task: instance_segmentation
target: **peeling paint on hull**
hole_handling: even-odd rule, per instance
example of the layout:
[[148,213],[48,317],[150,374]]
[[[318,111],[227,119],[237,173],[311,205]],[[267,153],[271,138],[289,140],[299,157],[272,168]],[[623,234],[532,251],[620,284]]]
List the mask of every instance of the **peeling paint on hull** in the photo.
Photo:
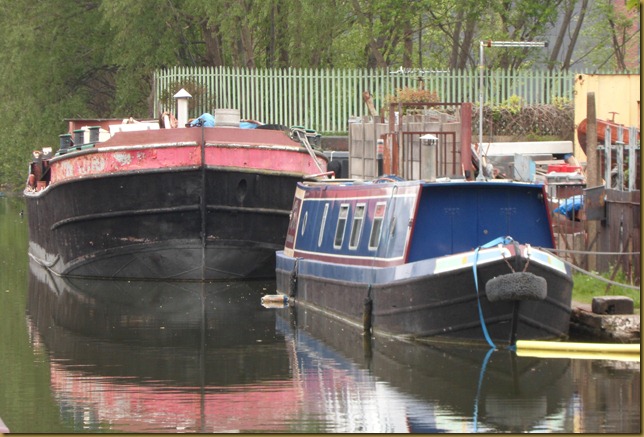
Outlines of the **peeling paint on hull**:
[[[59,275],[131,279],[221,280],[275,277],[275,252],[283,246],[296,183],[308,174],[318,173],[307,151],[283,135],[285,144],[254,144],[250,137],[239,137],[235,143],[218,144],[213,135],[217,129],[205,129],[200,140],[201,129],[182,129],[190,136],[180,142],[176,132],[147,134],[145,145],[141,140],[128,144],[126,133],[121,145],[110,145],[114,138],[100,147],[59,156],[51,160],[51,181],[48,187],[35,193],[26,193],[30,231],[30,256]],[[256,143],[264,134],[273,139],[277,133],[251,132]]]

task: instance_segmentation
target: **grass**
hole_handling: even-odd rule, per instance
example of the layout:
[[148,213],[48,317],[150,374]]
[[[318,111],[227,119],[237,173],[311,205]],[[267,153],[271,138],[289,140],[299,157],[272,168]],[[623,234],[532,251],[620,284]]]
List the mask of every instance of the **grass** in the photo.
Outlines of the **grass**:
[[[573,292],[573,300],[583,303],[591,303],[593,298],[597,296],[625,296],[633,299],[635,311],[639,314],[640,306],[640,290],[635,290],[614,285],[610,285],[609,290],[605,290],[609,284],[606,282],[582,273],[574,273],[573,278],[574,283]],[[628,281],[621,269],[611,281],[628,285]],[[610,281],[610,273],[604,273],[599,275]]]

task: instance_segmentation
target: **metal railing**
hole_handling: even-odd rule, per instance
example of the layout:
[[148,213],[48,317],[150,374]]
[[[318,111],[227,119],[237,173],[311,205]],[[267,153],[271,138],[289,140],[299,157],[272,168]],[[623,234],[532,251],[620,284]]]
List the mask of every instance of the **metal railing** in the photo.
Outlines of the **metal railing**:
[[[348,119],[368,113],[363,98],[363,91],[371,92],[376,109],[386,107],[387,97],[395,95],[397,88],[422,88],[436,92],[439,102],[477,102],[479,98],[479,74],[476,69],[443,71],[406,69],[393,70],[385,69],[256,69],[225,67],[173,67],[156,71],[154,77],[154,110],[156,114],[166,111],[173,112],[175,107],[173,95],[183,87],[193,95],[190,104],[190,117],[197,117],[205,112],[213,113],[216,108],[239,108],[242,118],[291,126],[300,125],[325,133],[347,133]],[[549,104],[556,98],[572,102],[576,72],[529,70],[487,70],[484,84],[484,102],[495,106],[514,96],[519,96],[523,104]]]

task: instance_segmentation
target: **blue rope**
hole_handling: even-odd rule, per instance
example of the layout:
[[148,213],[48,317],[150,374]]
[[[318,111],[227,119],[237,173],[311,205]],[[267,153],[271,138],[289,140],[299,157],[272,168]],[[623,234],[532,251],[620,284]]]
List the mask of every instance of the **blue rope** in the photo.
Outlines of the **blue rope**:
[[491,356],[495,349],[491,348],[487,353],[482,364],[480,371],[479,379],[477,389],[474,406],[473,418],[474,422],[474,432],[478,432],[478,410],[480,394],[484,376],[486,372],[486,368],[489,360]]
[[485,338],[490,347],[496,349],[496,346],[490,337],[486,326],[483,314],[482,309],[479,292],[477,272],[478,254],[480,248],[489,248],[495,246],[499,244],[509,244],[512,240],[512,238],[508,236],[509,237],[499,237],[475,249],[475,257],[473,265],[473,270],[475,286],[477,297],[479,317],[484,335]]

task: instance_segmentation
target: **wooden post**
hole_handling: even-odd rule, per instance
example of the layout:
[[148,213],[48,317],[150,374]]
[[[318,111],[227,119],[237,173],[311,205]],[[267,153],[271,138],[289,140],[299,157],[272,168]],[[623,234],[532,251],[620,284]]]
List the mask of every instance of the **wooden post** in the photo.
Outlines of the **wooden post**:
[[372,117],[378,116],[378,112],[376,110],[373,102],[371,93],[368,91],[364,91],[363,94],[363,100],[367,106],[369,113]]
[[472,153],[471,149],[472,145],[472,103],[466,102],[461,105],[461,165],[464,175],[467,180],[474,180],[472,160]]
[[[586,173],[587,187],[591,188],[603,185],[601,181],[599,165],[597,153],[597,126],[596,113],[595,96],[594,92],[587,92],[587,123],[586,148],[587,162]],[[598,234],[598,230],[600,225],[596,219],[587,221],[588,228],[587,250],[591,252],[596,249]],[[588,269],[591,271],[596,271],[597,261],[595,254],[588,254]]]

